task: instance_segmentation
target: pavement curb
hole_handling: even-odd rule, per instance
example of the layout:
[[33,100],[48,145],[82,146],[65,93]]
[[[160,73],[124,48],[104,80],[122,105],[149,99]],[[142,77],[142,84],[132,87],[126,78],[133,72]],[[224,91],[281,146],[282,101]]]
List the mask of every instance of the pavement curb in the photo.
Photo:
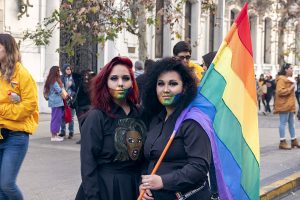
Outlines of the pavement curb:
[[277,197],[279,197],[286,193],[287,193],[300,186],[300,172],[297,172],[290,176],[275,182],[269,185],[265,186],[260,189],[260,200],[271,200]]

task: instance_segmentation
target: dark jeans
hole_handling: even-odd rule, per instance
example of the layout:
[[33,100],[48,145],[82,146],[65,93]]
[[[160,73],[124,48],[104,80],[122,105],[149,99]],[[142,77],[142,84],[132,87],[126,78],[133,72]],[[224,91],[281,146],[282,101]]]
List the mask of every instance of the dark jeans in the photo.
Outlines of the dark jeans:
[[[26,154],[28,148],[29,136],[27,133],[18,131],[14,132],[2,129],[2,133],[5,139],[0,141],[0,200],[24,200],[21,192],[16,184],[16,179],[20,168]],[[7,132],[4,135],[3,132]]]
[[271,112],[270,103],[272,96],[273,95],[266,95],[265,98],[266,102],[265,109],[266,112]]

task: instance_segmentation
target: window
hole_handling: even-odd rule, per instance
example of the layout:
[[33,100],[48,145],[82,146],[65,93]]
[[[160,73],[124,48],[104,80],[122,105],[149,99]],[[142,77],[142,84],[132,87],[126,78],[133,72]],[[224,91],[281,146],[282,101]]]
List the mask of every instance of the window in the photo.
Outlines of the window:
[[256,60],[256,46],[257,36],[256,38],[257,32],[257,16],[252,15],[252,16],[249,17],[250,25],[251,37],[252,45],[253,57],[255,63]]
[[264,29],[265,32],[264,37],[264,63],[269,64],[271,63],[271,27],[272,25],[271,20],[270,18],[266,18],[265,20]]

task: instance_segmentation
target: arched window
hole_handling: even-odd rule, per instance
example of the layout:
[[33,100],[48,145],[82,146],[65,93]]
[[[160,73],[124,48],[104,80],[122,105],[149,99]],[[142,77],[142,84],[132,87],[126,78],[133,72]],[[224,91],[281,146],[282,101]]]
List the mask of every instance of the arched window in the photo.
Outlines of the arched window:
[[264,38],[264,63],[269,64],[271,63],[271,37],[272,23],[270,18],[266,18],[264,21],[264,33],[265,31]]
[[185,41],[186,41],[190,43],[191,43],[191,31],[192,15],[192,5],[189,0],[185,4]]
[[156,17],[155,34],[155,56],[156,58],[160,58],[163,57],[163,43],[164,43],[163,39],[164,33],[163,35],[164,21],[163,15],[159,14],[158,14],[164,7],[164,0],[156,0]]

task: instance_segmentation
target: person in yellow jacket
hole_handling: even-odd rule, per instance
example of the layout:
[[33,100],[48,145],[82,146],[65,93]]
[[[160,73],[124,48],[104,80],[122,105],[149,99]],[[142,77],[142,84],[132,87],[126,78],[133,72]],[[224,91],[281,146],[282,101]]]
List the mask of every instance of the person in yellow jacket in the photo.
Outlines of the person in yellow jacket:
[[200,65],[195,63],[190,60],[191,58],[191,47],[189,43],[184,41],[181,41],[177,43],[176,44],[173,48],[173,53],[174,57],[180,60],[193,71],[197,78],[198,85],[199,85],[203,75],[204,70],[203,69]]
[[[295,87],[295,81],[292,77],[293,73],[293,68],[291,64],[286,63],[280,68],[282,69],[278,72],[278,76],[276,79],[276,85],[275,102],[274,113],[278,113],[280,121],[279,127],[279,131],[280,139],[279,149],[289,150],[294,147],[300,148],[297,138],[295,134],[295,128],[294,117],[296,110]],[[291,139],[291,147],[287,144],[285,136],[285,128],[287,122],[289,130]]]
[[29,139],[29,135],[34,133],[38,124],[38,100],[36,83],[28,71],[23,66],[20,61],[20,54],[15,40],[10,34],[0,34],[0,134],[0,184],[0,200],[7,200],[14,199],[23,200],[22,193],[16,184],[16,180],[19,170],[27,152]]

